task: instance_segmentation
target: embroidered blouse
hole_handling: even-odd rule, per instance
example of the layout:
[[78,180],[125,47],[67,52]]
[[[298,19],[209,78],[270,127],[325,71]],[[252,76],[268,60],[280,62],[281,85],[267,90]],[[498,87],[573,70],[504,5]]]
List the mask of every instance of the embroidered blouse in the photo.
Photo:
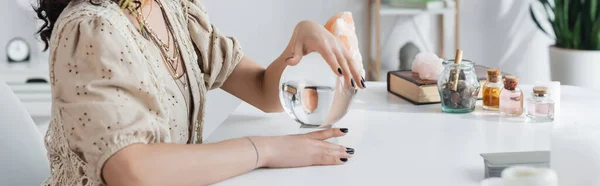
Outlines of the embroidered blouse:
[[[174,38],[179,41],[182,61],[185,65],[189,91],[181,91],[165,65],[159,49],[155,44],[143,37],[117,4],[110,0],[93,0],[94,5],[88,0],[73,0],[62,12],[54,28],[50,43],[50,79],[52,90],[52,119],[45,140],[51,165],[51,174],[43,185],[106,185],[101,176],[101,169],[109,157],[121,149],[131,144],[172,143],[184,144],[201,143],[204,111],[204,101],[207,90],[219,88],[244,56],[239,43],[235,38],[223,35],[209,20],[206,10],[197,0],[161,0],[166,13],[166,19],[171,23]],[[190,109],[186,104],[186,94],[190,99]]]

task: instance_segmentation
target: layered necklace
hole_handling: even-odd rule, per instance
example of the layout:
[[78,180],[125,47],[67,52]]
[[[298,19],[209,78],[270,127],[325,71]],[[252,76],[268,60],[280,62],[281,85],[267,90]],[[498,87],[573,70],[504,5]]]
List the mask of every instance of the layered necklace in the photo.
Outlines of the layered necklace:
[[140,32],[144,37],[151,38],[153,42],[157,45],[160,51],[168,69],[173,78],[177,80],[183,84],[184,89],[187,89],[187,82],[183,81],[181,77],[185,74],[185,66],[181,64],[184,73],[178,73],[179,67],[182,61],[179,57],[181,51],[178,44],[177,38],[173,37],[173,47],[170,46],[172,34],[174,33],[172,24],[168,19],[166,12],[163,6],[160,1],[156,1],[159,6],[166,25],[167,31],[167,42],[165,43],[156,33],[148,23],[147,19],[152,12],[152,8],[154,3],[151,2],[150,11],[144,19],[142,11],[138,11],[134,8],[130,8],[133,6],[132,0],[121,0],[122,4],[118,4],[123,8],[127,8],[132,14],[136,16],[135,18],[139,25]]

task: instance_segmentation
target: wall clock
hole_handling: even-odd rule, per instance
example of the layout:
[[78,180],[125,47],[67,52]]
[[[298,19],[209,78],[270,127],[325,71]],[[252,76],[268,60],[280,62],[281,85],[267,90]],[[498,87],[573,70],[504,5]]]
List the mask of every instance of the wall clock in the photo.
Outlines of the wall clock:
[[30,47],[26,41],[24,39],[20,38],[14,38],[8,42],[8,44],[6,48],[7,59],[9,63],[20,62],[27,62],[30,60],[31,52]]

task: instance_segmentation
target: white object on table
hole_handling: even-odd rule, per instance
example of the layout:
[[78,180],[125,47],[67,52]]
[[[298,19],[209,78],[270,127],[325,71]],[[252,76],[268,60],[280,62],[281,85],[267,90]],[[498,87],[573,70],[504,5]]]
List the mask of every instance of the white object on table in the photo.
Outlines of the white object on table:
[[[557,81],[553,81],[549,82],[536,82],[536,86],[544,86],[548,88],[548,92],[550,97],[554,102],[554,118],[556,121],[560,121],[561,117],[561,82]],[[532,90],[525,90],[531,94]]]
[[482,181],[482,186],[557,186],[558,182],[557,179],[557,175],[555,171],[551,169],[545,168],[541,168],[522,166],[515,166],[505,169],[502,173],[502,178],[492,178]]
[[595,186],[600,185],[600,129],[596,124],[592,125],[586,124],[576,124],[568,126],[564,126],[556,129],[552,136],[551,145],[551,160],[550,165],[552,169],[556,170],[559,175],[559,185],[563,186]]
[[[476,112],[465,114],[443,114],[439,104],[415,106],[402,99],[387,93],[386,84],[378,82],[367,82],[367,89],[359,91],[348,114],[337,123],[333,127],[348,127],[349,131],[348,135],[336,139],[337,143],[356,149],[355,155],[345,164],[338,166],[322,166],[286,169],[261,169],[215,184],[223,186],[235,185],[411,185],[479,186],[484,177],[484,165],[479,153],[550,150],[550,135],[556,123],[529,123],[525,116],[513,118],[500,117],[497,112],[483,111],[479,100]],[[307,132],[299,128],[299,124],[288,117],[285,113],[265,114],[244,103],[222,124],[212,134],[208,134],[207,142],[214,142],[239,137],[257,135],[281,135]],[[562,123],[573,123],[579,120],[597,121],[596,111],[600,109],[599,92],[588,89],[570,86],[562,86]],[[526,90],[533,86],[521,85]]]

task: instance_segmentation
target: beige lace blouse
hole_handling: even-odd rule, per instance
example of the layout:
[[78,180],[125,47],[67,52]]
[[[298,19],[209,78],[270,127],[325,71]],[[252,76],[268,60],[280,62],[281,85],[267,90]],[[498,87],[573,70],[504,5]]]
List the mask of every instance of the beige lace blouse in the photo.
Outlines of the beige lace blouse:
[[186,106],[184,96],[164,65],[159,49],[151,42],[140,35],[136,28],[117,5],[110,0],[93,0],[97,5],[92,4],[87,0],[74,0],[61,14],[55,27],[50,46],[50,74],[52,90],[52,120],[45,139],[51,166],[51,175],[43,185],[105,185],[101,175],[101,169],[109,157],[126,146],[137,143],[147,144],[154,143],[201,143],[203,122],[205,94],[207,90],[220,87],[239,62],[243,55],[239,44],[235,38],[224,36],[214,25],[210,25],[206,10],[195,0],[162,0],[168,20],[172,23],[175,38],[179,41],[182,59],[186,67],[192,104],[191,112]]

